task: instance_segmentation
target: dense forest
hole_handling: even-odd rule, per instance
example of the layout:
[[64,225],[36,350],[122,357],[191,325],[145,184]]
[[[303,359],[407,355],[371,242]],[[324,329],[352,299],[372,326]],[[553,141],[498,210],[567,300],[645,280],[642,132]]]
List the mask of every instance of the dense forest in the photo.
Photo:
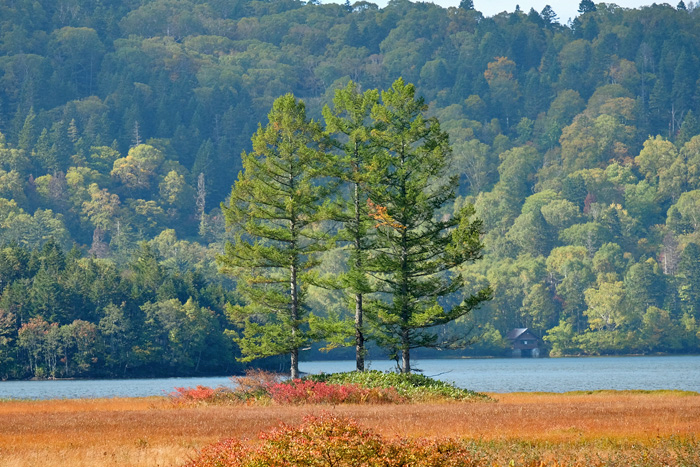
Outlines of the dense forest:
[[[692,2],[630,9],[582,0],[577,18],[567,25],[559,24],[554,9],[506,12],[487,19],[466,0],[457,8],[391,0],[384,9],[366,1],[332,5],[294,0],[134,0],[86,2],[82,0],[14,0],[0,5],[0,379],[35,376],[130,376],[233,372],[239,369],[237,345],[224,331],[236,327],[227,317],[225,303],[237,303],[233,278],[219,274],[216,259],[229,239],[221,209],[242,166],[242,152],[251,150],[251,137],[278,97],[290,92],[305,102],[309,116],[319,119],[336,92],[352,80],[363,89],[387,89],[399,77],[415,85],[450,138],[459,188],[453,211],[473,203],[484,228],[484,259],[463,267],[473,293],[490,285],[494,299],[439,332],[479,337],[467,353],[499,356],[507,346],[504,337],[513,327],[529,327],[543,337],[551,355],[676,352],[697,352],[700,348],[700,77],[700,10]],[[308,303],[316,313],[350,313],[336,293],[312,288]],[[326,273],[342,267],[330,250],[322,266]]]

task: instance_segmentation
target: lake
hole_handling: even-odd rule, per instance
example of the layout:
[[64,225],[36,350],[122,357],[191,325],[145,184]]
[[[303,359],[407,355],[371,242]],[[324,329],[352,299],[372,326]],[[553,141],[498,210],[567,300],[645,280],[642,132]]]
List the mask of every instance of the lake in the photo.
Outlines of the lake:
[[[672,389],[700,391],[700,356],[665,356],[645,357],[611,357],[515,359],[414,359],[413,367],[422,370],[425,375],[454,383],[461,387],[483,392],[528,392],[541,391],[552,392],[585,391],[606,389],[617,390],[637,389],[641,390]],[[25,399],[140,397],[165,395],[178,387],[233,385],[228,377],[209,377],[205,378],[173,378],[114,380],[9,381],[0,382],[0,398]],[[352,371],[356,362],[349,361],[312,361],[300,363],[300,371],[310,373]],[[395,368],[394,361],[370,361],[367,368],[385,371]]]

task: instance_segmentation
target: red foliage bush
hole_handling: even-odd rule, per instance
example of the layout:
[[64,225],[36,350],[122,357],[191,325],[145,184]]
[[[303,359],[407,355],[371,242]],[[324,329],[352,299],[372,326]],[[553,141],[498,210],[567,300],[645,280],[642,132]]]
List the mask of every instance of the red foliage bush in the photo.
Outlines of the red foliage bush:
[[247,372],[245,376],[231,378],[232,382],[236,385],[235,389],[221,387],[214,389],[200,385],[195,388],[177,388],[169,395],[174,404],[181,405],[208,403],[243,403],[272,401],[284,405],[317,404],[367,403],[398,403],[407,401],[395,388],[370,388],[361,386],[357,384],[335,384],[324,382],[297,379],[280,382],[279,376],[272,373],[256,370]]
[[209,387],[199,385],[195,388],[185,387],[176,387],[174,392],[168,394],[173,402],[182,404],[202,402],[206,402],[211,399],[215,392],[215,390]]
[[393,388],[367,388],[354,384],[341,385],[315,381],[295,379],[290,381],[274,384],[268,387],[268,392],[275,403],[286,404],[323,403],[330,404],[353,403],[382,403],[401,402],[405,399]]
[[277,403],[284,404],[319,403],[329,403],[338,404],[346,401],[360,389],[352,386],[343,386],[296,379],[289,382],[275,384],[269,387],[268,390],[273,401]]
[[409,440],[387,441],[370,431],[359,426],[355,421],[330,414],[318,416],[307,416],[301,426],[293,427],[283,424],[278,428],[260,434],[260,444],[246,444],[230,439],[204,448],[198,457],[188,463],[185,467],[259,467],[266,466],[353,467],[357,466],[374,467],[475,467],[483,464],[471,459],[467,450],[456,441],[425,441],[417,442]]

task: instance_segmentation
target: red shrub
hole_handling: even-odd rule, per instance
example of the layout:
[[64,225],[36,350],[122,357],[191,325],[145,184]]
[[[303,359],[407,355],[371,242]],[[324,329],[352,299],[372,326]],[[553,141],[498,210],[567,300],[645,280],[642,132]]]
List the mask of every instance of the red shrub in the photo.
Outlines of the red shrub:
[[354,384],[348,384],[342,385],[296,379],[295,380],[269,385],[268,391],[273,401],[277,403],[284,404],[325,403],[330,404],[353,403],[376,403],[399,402],[404,400],[394,388],[367,388]]
[[176,387],[174,392],[169,394],[173,402],[180,404],[203,402],[210,400],[216,391],[209,387],[199,385],[195,388]]
[[293,427],[283,424],[278,428],[260,435],[261,444],[245,444],[231,440],[226,440],[203,449],[199,457],[188,463],[185,467],[259,467],[266,466],[353,467],[357,466],[376,467],[475,467],[483,464],[470,458],[466,449],[456,441],[434,441],[417,442],[408,440],[387,441],[358,425],[355,421],[330,414],[318,416],[307,416],[299,427]]
[[226,439],[217,443],[207,446],[200,451],[198,458],[187,463],[185,467],[235,467],[245,465],[243,464],[245,457],[249,455],[251,451],[250,447],[244,445],[239,441],[232,439]]
[[349,386],[331,385],[324,383],[296,379],[289,382],[274,384],[268,388],[270,395],[275,402],[282,404],[325,403],[331,403],[336,404],[345,402],[348,398],[357,389]]

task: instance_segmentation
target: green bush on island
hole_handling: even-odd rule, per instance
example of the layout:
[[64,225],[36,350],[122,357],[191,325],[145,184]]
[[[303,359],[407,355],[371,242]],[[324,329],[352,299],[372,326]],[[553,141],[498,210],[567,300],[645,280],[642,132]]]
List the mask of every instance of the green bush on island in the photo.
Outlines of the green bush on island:
[[466,389],[459,388],[455,384],[431,378],[417,373],[405,374],[372,370],[373,371],[358,372],[332,373],[307,376],[303,379],[341,385],[354,384],[369,388],[393,388],[402,396],[412,401],[423,401],[436,399],[457,400],[489,400],[489,396]]

